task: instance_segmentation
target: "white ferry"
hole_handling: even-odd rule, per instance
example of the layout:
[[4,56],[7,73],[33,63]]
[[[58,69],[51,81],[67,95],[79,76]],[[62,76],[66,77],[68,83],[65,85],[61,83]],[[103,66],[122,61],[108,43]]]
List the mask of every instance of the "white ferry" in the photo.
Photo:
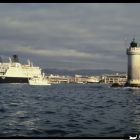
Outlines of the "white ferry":
[[38,77],[36,76],[32,78],[28,79],[29,83],[29,85],[51,85],[49,81],[45,78],[45,74],[43,72],[43,75],[41,75]]
[[9,56],[9,63],[6,63],[1,61],[0,64],[0,83],[27,83],[29,82],[28,79],[37,76],[37,77],[41,75],[42,73],[42,72],[41,68],[37,66],[33,66],[33,65],[28,59],[28,64],[22,64],[20,63],[17,55],[13,55],[12,60]]

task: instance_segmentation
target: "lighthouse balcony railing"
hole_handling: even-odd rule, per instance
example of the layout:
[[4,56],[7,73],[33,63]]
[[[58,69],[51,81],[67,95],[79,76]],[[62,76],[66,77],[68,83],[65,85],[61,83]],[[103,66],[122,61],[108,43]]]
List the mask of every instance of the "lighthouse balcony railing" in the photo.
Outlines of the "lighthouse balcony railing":
[[140,48],[135,48],[137,47],[133,48],[128,48],[127,50],[127,54],[140,54]]

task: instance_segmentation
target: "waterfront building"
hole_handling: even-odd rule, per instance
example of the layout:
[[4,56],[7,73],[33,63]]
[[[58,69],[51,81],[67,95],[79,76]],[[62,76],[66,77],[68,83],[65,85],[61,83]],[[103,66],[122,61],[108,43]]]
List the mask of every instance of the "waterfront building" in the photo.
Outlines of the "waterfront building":
[[111,75],[108,74],[103,76],[104,78],[103,79],[104,83],[108,84],[112,84],[116,83],[120,85],[124,85],[126,83],[127,79],[127,74],[121,74],[115,73],[117,74],[109,74]]
[[55,84],[66,83],[70,83],[71,77],[70,76],[66,76],[54,75],[52,74],[46,77],[51,84]]
[[87,76],[79,75],[75,75],[75,83],[99,83],[100,79],[100,77],[98,76]]

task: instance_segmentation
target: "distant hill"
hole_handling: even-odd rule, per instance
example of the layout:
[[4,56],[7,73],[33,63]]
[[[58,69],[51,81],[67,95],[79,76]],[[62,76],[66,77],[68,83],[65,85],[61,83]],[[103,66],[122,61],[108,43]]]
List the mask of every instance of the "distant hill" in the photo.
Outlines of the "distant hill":
[[106,69],[102,70],[98,69],[90,70],[83,70],[85,69],[81,70],[83,69],[79,70],[73,70],[59,69],[55,69],[54,67],[54,69],[49,68],[47,69],[42,70],[47,74],[45,75],[51,74],[58,75],[56,74],[61,75],[67,75],[74,76],[75,74],[82,75],[99,75],[106,74],[119,73],[123,73],[123,72],[108,70]]

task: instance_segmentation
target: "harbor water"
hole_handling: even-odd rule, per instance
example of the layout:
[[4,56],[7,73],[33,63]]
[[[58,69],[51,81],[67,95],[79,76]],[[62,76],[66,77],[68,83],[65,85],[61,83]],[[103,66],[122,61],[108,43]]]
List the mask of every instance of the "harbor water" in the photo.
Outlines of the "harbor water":
[[47,86],[30,86],[27,84],[0,84],[0,137],[10,137],[14,136],[29,137],[81,137],[120,137],[131,136],[136,134],[140,135],[140,90],[132,90],[125,88],[112,88],[108,85],[102,84],[62,84]]

